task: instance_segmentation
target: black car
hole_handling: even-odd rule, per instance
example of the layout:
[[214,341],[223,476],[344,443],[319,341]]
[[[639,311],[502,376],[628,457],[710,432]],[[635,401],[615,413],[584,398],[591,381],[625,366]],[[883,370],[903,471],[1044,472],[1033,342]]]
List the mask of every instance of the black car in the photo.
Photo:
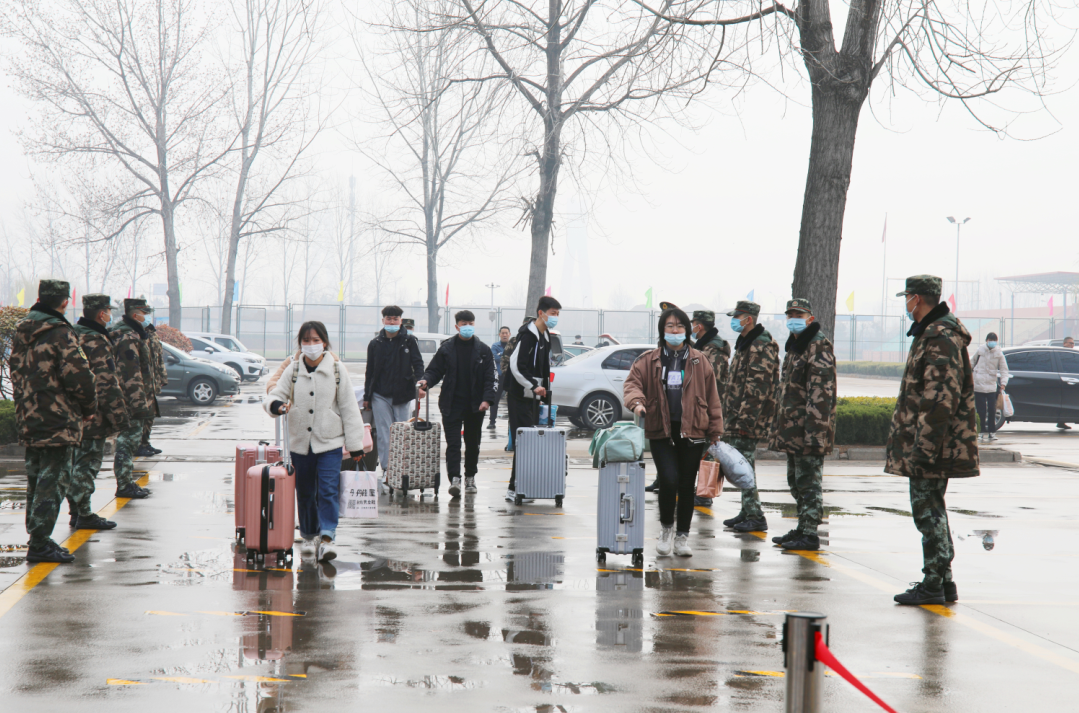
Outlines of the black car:
[[189,399],[200,406],[207,406],[213,403],[219,395],[229,396],[239,392],[239,376],[231,367],[204,359],[194,357],[168,344],[163,344],[168,378],[167,383],[161,392],[161,396],[172,396]]
[[1011,400],[1015,413],[1006,419],[998,410],[997,418],[998,426],[1005,421],[1016,421],[1040,423],[1058,423],[1079,422],[1079,351],[1061,347],[1025,345],[1003,349],[1011,376],[1006,390]]

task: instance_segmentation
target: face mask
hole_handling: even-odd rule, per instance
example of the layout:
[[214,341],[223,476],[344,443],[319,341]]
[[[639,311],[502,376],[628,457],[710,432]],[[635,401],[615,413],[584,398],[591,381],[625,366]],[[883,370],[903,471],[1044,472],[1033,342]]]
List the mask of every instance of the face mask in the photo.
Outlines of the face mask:
[[313,360],[319,357],[323,354],[324,348],[322,343],[315,344],[305,344],[301,345],[301,350],[303,355]]
[[411,336],[412,335],[414,334],[414,330],[407,330],[407,334]]
[[396,334],[400,329],[400,325],[384,325],[385,331],[389,334]]
[[559,318],[556,314],[555,316],[548,316],[546,322],[548,328],[554,328],[557,326]]
[[472,325],[464,325],[459,328],[459,332],[462,338],[468,339],[474,336],[475,331],[475,327]]
[[[913,312],[908,310],[907,312],[906,310],[906,315],[909,321],[916,321]],[[907,302],[909,305],[909,300]]]
[[998,343],[997,341],[987,341],[986,346],[990,349],[994,349],[997,347]]
[[734,332],[738,333],[742,332],[744,328],[739,319],[732,316],[731,321],[731,328]]
[[789,331],[795,334],[800,334],[806,329],[807,325],[806,319],[802,318],[787,318],[786,325]]
[[664,337],[665,341],[670,345],[676,347],[680,345],[685,341],[686,337],[685,333],[678,333],[674,334],[665,334]]

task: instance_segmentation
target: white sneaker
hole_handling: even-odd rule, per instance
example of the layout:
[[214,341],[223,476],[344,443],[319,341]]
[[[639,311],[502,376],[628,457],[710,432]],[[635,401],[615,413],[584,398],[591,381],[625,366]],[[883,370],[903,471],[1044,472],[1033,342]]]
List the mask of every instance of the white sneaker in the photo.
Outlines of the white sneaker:
[[677,534],[674,540],[673,550],[675,555],[686,557],[692,556],[692,551],[688,544],[688,534]]
[[334,541],[322,539],[318,546],[318,561],[327,561],[335,559],[337,555]]
[[301,555],[312,555],[316,553],[317,549],[317,536],[312,538],[303,538],[301,543],[300,550]]
[[459,497],[461,493],[461,477],[455,477],[451,479],[451,485],[449,489],[449,494],[454,498]]
[[516,493],[512,490],[508,489],[506,493],[505,500],[509,502],[515,502],[516,497]]
[[468,493],[473,494],[477,492],[477,487],[475,483],[475,477],[465,477],[465,492]]
[[996,441],[999,439],[992,433],[990,433],[986,439],[990,442]]
[[674,534],[674,530],[673,526],[662,526],[659,541],[657,544],[657,554],[661,556],[666,556],[671,554],[672,550],[672,541]]

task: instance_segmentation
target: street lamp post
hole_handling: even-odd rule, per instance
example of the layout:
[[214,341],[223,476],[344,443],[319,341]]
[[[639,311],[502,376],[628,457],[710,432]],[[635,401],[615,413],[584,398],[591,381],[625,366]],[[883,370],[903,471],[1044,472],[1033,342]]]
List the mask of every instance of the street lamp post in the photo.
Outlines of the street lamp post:
[[[492,314],[495,306],[494,295],[494,290],[501,286],[491,283],[484,286],[491,289],[491,304]],[[492,316],[492,328],[495,329],[494,321]],[[497,332],[493,332],[493,334],[497,335]]]
[[968,222],[972,219],[968,217],[960,221],[952,216],[948,216],[947,220],[956,226],[957,234],[956,243],[957,241],[955,279],[955,290],[954,295],[956,310],[958,306],[958,300],[959,268],[959,256],[960,234],[962,225]]

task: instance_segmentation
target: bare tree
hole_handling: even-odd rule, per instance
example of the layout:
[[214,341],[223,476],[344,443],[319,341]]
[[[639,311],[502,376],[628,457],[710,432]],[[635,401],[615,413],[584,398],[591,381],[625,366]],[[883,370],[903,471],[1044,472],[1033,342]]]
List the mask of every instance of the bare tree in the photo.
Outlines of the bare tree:
[[792,8],[775,1],[739,0],[686,0],[650,7],[640,0],[634,2],[674,24],[755,33],[740,46],[778,53],[783,59],[800,58],[810,81],[813,126],[792,294],[811,299],[816,318],[834,335],[835,306],[843,220],[852,167],[859,115],[875,83],[884,87],[883,97],[892,97],[902,87],[933,101],[957,100],[980,125],[1000,133],[1008,133],[1009,123],[993,115],[999,105],[990,100],[1006,88],[1040,96],[1049,70],[1058,53],[1051,48],[1042,23],[1058,13],[1048,0],[994,0],[988,3],[944,3],[933,0],[852,0],[849,4],[841,45],[837,48],[828,0],[801,0]]
[[[687,98],[712,69],[683,59],[682,54],[695,55],[699,48],[688,49],[693,41],[677,42],[681,30],[645,9],[627,2],[591,0],[456,0],[461,9],[457,17],[446,20],[471,28],[498,68],[493,72],[471,78],[475,81],[497,81],[510,85],[536,119],[534,145],[527,153],[535,160],[539,184],[533,198],[525,198],[523,220],[531,229],[531,253],[526,306],[532,308],[545,291],[549,245],[560,169],[568,146],[590,125],[602,129],[599,144],[609,151],[626,126],[646,126],[666,99]],[[667,12],[672,0],[661,0],[660,13]]]
[[[232,111],[238,134],[236,145],[238,163],[232,203],[221,317],[221,331],[230,332],[237,257],[241,241],[281,230],[288,221],[290,204],[281,189],[291,179],[296,177],[299,160],[318,135],[320,126],[309,127],[309,88],[307,77],[316,55],[315,36],[320,18],[318,0],[233,0],[232,10],[241,42],[242,56],[237,70],[243,77],[233,84]],[[269,164],[258,181],[253,180],[257,163]]]
[[207,28],[195,18],[194,0],[53,0],[45,4],[34,0],[15,0],[4,7],[3,30],[22,44],[24,50],[10,59],[9,68],[19,91],[37,105],[40,114],[22,136],[26,149],[44,158],[64,162],[77,171],[83,158],[105,159],[114,169],[135,178],[136,189],[122,201],[120,231],[152,214],[161,217],[165,258],[168,280],[169,322],[179,328],[181,320],[176,212],[191,196],[197,182],[219,163],[228,149],[216,140],[214,112],[225,93],[221,81],[207,70],[198,53]]

